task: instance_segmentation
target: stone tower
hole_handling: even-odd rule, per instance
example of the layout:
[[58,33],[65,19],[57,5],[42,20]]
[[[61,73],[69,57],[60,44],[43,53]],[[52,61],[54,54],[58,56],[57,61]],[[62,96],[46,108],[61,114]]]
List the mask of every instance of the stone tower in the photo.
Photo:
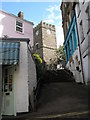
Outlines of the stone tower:
[[57,59],[56,48],[57,50],[56,38],[56,34],[55,25],[48,24],[44,22],[41,21],[40,24],[37,25],[34,29],[34,51],[39,54],[42,59],[48,64],[50,64],[50,63],[52,60],[56,60]]

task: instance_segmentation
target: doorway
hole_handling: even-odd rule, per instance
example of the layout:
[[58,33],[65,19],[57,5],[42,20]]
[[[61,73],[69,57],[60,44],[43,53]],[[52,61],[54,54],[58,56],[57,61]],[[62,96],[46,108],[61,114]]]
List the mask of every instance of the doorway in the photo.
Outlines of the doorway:
[[2,70],[3,73],[2,78],[3,80],[2,87],[3,85],[2,90],[2,94],[3,92],[2,96],[3,100],[2,109],[2,114],[5,115],[14,115],[14,92],[13,85],[14,87],[13,82],[13,67],[9,66],[5,66],[4,68],[3,66],[3,72]]

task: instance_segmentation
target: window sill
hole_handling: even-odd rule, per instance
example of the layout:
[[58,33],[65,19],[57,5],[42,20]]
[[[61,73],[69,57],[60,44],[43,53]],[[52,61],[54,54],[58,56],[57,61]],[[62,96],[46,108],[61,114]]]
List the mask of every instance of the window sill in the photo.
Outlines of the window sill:
[[24,33],[23,32],[15,31],[17,33],[24,35]]

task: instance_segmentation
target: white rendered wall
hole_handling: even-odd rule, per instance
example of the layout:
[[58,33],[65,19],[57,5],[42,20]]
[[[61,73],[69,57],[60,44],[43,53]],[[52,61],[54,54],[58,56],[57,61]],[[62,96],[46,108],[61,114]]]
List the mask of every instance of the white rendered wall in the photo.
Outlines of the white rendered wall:
[[28,81],[29,85],[29,93],[30,101],[33,109],[34,107],[34,98],[33,90],[34,86],[36,88],[37,83],[36,72],[36,67],[33,59],[29,50],[28,48],[28,79],[29,83]]
[[[77,23],[78,29],[79,39],[80,45],[80,49],[82,58],[82,62],[83,66],[81,67],[83,67],[83,71],[85,84],[87,84],[90,78],[90,75],[87,73],[89,73],[88,69],[89,70],[90,57],[88,56],[90,56],[90,52],[88,52],[89,48],[89,43],[90,39],[89,41],[90,35],[89,37],[90,33],[90,31],[87,35],[88,29],[89,31],[89,26],[88,13],[86,11],[87,7],[89,4],[89,2],[85,2],[84,5],[81,1],[80,4],[80,11],[81,11],[79,15],[78,6],[76,3],[76,10],[75,8],[76,12]],[[83,32],[84,38],[83,43],[82,41],[81,43],[82,39],[81,33],[82,35],[81,31],[82,32],[80,28],[80,22],[82,21]]]
[[15,102],[15,106],[16,112],[28,112],[29,100],[28,85],[28,60],[27,56],[28,58],[27,49],[27,43],[25,42],[20,42],[20,53],[19,64],[17,68],[16,66],[16,70],[14,74],[14,93],[15,99],[14,97]]
[[[78,65],[80,70],[81,70],[81,63],[80,58],[79,49],[78,47],[74,53],[73,53],[72,57],[73,61],[70,63],[68,62],[66,66],[73,74],[74,77],[76,82],[79,83],[79,82],[83,83],[82,71],[80,72],[76,70],[76,68]],[[76,56],[78,56],[78,61],[76,59]],[[79,66],[78,62],[79,60],[80,61],[80,65]]]
[[20,42],[20,59],[19,64],[16,68],[16,70],[14,76],[14,87],[15,85],[14,89],[15,93],[14,97],[15,96],[14,100],[16,101],[14,101],[15,107],[15,111],[18,112],[29,112],[29,99],[32,105],[32,107],[34,106],[33,97],[34,97],[33,94],[33,87],[37,88],[36,87],[37,82],[36,79],[36,69],[35,64],[32,58],[31,53],[28,49],[27,44],[26,42]]
[[[7,35],[10,39],[10,37],[14,38],[12,37],[17,38],[29,38],[30,40],[30,45],[33,46],[33,24],[24,20],[20,19],[20,18],[13,15],[8,14],[4,12],[0,11],[0,37],[1,37],[5,35]],[[24,33],[22,33],[16,32],[16,20],[19,19],[23,22],[24,26]]]
[[83,61],[83,67],[84,75],[85,83],[87,86],[88,78],[88,56],[84,58]]

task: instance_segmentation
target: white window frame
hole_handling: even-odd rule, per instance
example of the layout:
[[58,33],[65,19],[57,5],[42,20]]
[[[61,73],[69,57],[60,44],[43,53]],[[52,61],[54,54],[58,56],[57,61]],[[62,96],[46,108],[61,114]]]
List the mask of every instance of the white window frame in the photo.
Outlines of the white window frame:
[[[16,20],[15,28],[16,32],[23,33],[24,33],[24,28],[23,30],[24,26],[24,25],[22,21],[17,19]],[[17,22],[20,22],[22,25],[23,26],[17,25]],[[17,27],[21,29],[23,31],[18,30],[17,31]]]

